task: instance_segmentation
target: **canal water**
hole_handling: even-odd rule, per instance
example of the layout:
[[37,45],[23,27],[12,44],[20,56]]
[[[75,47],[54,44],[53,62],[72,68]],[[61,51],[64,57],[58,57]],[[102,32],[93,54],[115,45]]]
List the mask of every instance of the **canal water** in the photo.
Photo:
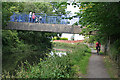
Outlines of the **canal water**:
[[61,55],[67,55],[67,53],[62,51],[51,51],[49,54],[52,56],[55,54],[61,57],[63,56]]

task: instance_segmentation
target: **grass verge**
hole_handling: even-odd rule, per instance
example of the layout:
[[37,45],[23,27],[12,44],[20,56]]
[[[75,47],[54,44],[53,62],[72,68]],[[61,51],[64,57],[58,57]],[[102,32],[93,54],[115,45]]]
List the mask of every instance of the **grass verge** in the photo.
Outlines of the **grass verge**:
[[109,75],[110,75],[111,78],[118,78],[118,69],[116,68],[118,68],[117,64],[110,59],[109,56],[105,56],[104,58],[105,66],[107,70]]
[[[16,69],[16,74],[10,75],[9,72],[5,72],[2,76],[4,78],[81,78],[85,76],[83,75],[85,75],[87,71],[88,61],[91,54],[90,55],[90,50],[87,45],[82,44],[78,43],[80,44],[63,44],[63,45],[67,47],[71,47],[73,51],[71,52],[73,53],[69,53],[66,55],[64,55],[61,57],[57,55],[54,55],[52,56],[48,54],[48,57],[47,57],[43,59],[40,58],[40,62],[37,64],[32,64],[34,65],[29,64],[29,62],[27,61],[23,63],[21,63],[21,65],[17,71]],[[62,45],[62,43],[60,44]]]
[[74,50],[75,46],[76,46],[76,44],[66,43],[57,42],[53,42],[53,47],[57,49],[63,49],[70,50]]
[[73,64],[75,65],[72,67],[75,71],[75,76],[74,74],[75,78],[84,78],[85,77],[87,73],[87,69],[89,60],[89,57],[92,55],[90,53],[86,53],[86,57],[85,55],[82,60]]

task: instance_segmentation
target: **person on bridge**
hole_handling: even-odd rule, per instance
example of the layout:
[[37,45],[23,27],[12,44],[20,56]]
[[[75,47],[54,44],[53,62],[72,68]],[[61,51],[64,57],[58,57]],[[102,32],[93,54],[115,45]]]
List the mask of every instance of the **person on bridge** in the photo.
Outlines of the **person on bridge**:
[[101,45],[99,41],[96,43],[96,47],[97,53],[99,55]]
[[39,16],[39,23],[42,23],[42,18],[43,17]]
[[35,19],[36,17],[34,12],[32,16],[33,22],[34,23],[35,23]]
[[30,12],[29,15],[29,22],[31,22],[32,18],[32,12]]

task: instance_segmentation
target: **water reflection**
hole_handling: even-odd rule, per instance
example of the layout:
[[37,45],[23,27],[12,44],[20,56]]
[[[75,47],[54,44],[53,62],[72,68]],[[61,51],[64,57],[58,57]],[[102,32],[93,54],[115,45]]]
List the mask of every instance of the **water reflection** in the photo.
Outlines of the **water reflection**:
[[61,57],[63,55],[67,55],[66,52],[55,52],[51,51],[50,54],[52,56],[55,54]]

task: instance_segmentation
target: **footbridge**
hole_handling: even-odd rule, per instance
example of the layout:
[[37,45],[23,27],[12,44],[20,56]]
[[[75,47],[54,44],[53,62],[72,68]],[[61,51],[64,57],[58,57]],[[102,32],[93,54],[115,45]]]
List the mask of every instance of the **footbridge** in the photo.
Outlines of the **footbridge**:
[[47,24],[37,23],[33,23],[19,22],[9,22],[7,26],[6,25],[5,29],[16,30],[20,30],[35,31],[39,31],[50,32],[65,33],[69,33],[78,34],[82,31],[81,30],[79,26],[75,26],[60,24]]
[[80,26],[75,26],[69,25],[69,23],[68,16],[64,15],[56,15],[52,16],[54,15],[51,16],[44,14],[45,15],[41,14],[37,14],[36,12],[36,16],[35,14],[36,18],[34,22],[33,23],[33,19],[31,19],[30,20],[29,15],[25,14],[16,14],[14,13],[10,18],[10,20],[7,25],[4,29],[15,30],[22,30],[33,31],[37,31],[50,32],[63,33],[67,33],[78,34],[82,31],[81,30]]

